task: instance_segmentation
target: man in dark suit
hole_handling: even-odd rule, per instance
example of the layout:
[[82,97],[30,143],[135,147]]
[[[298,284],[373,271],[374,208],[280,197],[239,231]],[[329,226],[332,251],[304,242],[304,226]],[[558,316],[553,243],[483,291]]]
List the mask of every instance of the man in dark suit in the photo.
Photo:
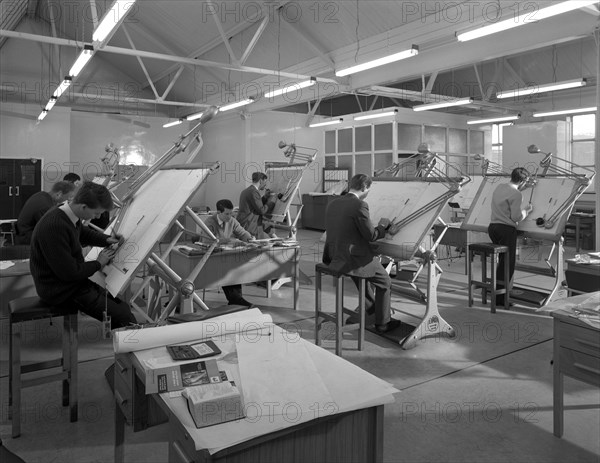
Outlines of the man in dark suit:
[[256,238],[262,238],[267,231],[263,230],[262,223],[263,217],[271,211],[275,204],[277,197],[273,195],[262,195],[267,183],[267,175],[260,172],[254,172],[252,175],[252,184],[240,193],[239,206],[239,211],[237,217],[238,221],[246,231]]
[[391,297],[391,279],[371,248],[371,243],[384,237],[388,231],[393,232],[398,231],[389,229],[391,224],[390,219],[382,218],[376,228],[371,223],[368,204],[364,200],[368,194],[372,181],[369,176],[362,174],[357,174],[350,180],[348,193],[333,201],[328,205],[326,213],[326,241],[323,256],[323,262],[333,270],[342,273],[350,273],[357,287],[359,283],[357,277],[366,278],[375,288],[375,298],[368,284],[365,297],[367,314],[375,314],[375,327],[378,332],[383,333],[392,330],[400,325],[400,321],[391,319],[390,301]]

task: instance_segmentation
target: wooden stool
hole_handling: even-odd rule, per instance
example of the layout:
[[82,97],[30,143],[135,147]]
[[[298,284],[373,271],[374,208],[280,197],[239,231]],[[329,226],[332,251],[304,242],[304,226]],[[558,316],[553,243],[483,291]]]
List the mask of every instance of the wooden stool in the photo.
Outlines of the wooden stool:
[[[509,306],[510,285],[509,278],[509,265],[510,265],[507,246],[490,243],[474,243],[468,245],[468,306],[472,308],[473,300],[472,287],[482,288],[482,303],[487,304],[487,292],[491,292],[491,313],[496,313],[496,296],[504,294],[504,308],[508,310]],[[472,260],[476,254],[481,254],[482,270],[481,281],[472,280]],[[500,254],[504,254],[504,289],[496,289],[497,279],[496,270]],[[487,276],[487,267],[488,257],[490,257],[491,275],[489,279]]]
[[[77,389],[77,373],[78,361],[77,354],[78,332],[77,313],[62,315],[53,313],[53,307],[43,303],[37,296],[17,299],[10,301],[8,305],[10,310],[10,328],[9,355],[10,359],[9,382],[9,412],[12,422],[12,438],[20,436],[21,413],[21,389],[28,387],[60,380],[63,381],[62,401],[64,406],[70,405],[70,421],[75,422],[78,418]],[[62,353],[62,358],[21,365],[21,323],[41,319],[48,319],[63,316]],[[21,379],[24,374],[62,366],[62,372],[40,376],[30,379]]]
[[[320,263],[315,266],[315,344],[319,346],[319,319],[321,318],[335,323],[336,329],[336,355],[342,357],[342,332],[359,330],[358,343],[358,350],[362,350],[364,342],[365,314],[365,301],[366,279],[359,277],[359,306],[358,313],[360,322],[348,325],[343,325],[343,314],[357,315],[357,313],[349,309],[343,308],[343,301],[344,285],[343,278],[353,276],[349,274],[342,274],[332,270],[326,264]],[[336,297],[336,301],[335,314],[323,312],[321,302],[322,275],[329,275],[334,278]]]

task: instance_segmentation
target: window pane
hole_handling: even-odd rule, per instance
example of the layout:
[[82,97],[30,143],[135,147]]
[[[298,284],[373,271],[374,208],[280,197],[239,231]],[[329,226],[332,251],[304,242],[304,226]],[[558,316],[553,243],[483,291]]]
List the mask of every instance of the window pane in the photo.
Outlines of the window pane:
[[574,163],[585,166],[594,166],[595,162],[594,158],[595,154],[595,142],[590,141],[588,142],[577,142],[572,144],[573,151],[572,154],[572,158]]
[[429,144],[429,150],[436,152],[446,152],[446,127],[425,126],[425,133],[423,142]]
[[356,151],[371,151],[371,125],[367,126],[355,127],[355,143]]
[[484,132],[476,130],[470,130],[470,154],[484,154]]
[[325,134],[325,153],[335,153],[335,143],[336,131],[326,131]]
[[328,168],[335,168],[336,166],[336,157],[334,156],[325,156],[324,161],[325,159],[325,167]]
[[391,166],[393,162],[393,157],[392,153],[376,153],[374,156],[374,164],[375,162],[374,170],[376,171],[384,169]]
[[467,130],[457,129],[449,129],[449,152],[456,153],[467,153]]
[[399,124],[397,129],[398,135],[398,149],[416,152],[419,144],[421,143],[421,125]]
[[356,173],[362,173],[367,175],[372,176],[373,174],[371,166],[371,154],[360,154],[355,156],[355,161]]
[[375,150],[387,150],[392,149],[392,134],[393,124],[389,123],[387,124],[380,124],[374,126],[375,131],[374,135],[375,141]]
[[349,129],[344,129],[338,130],[338,152],[342,153],[343,152],[352,152],[353,148],[352,137],[352,128],[347,128]]
[[595,114],[587,114],[585,115],[581,115],[573,116],[573,140],[582,139],[589,139],[595,137]]
[[353,168],[352,170],[353,164],[353,156],[351,155],[340,155],[342,156],[338,156],[338,168],[345,168],[349,169],[350,175],[350,179],[353,175]]

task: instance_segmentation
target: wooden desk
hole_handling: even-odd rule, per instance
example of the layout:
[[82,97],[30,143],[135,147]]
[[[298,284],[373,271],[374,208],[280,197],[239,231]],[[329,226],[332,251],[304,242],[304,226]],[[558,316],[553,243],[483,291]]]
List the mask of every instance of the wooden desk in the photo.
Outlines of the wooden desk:
[[[553,406],[554,420],[554,436],[562,437],[563,431],[563,379],[565,375],[596,386],[600,387],[600,330],[591,326],[584,322],[569,315],[568,311],[558,310],[553,312],[554,322]],[[590,293],[569,298],[563,301],[569,301],[580,303],[589,298]],[[596,293],[599,297],[600,293]]]
[[8,318],[8,303],[10,300],[37,295],[32,277],[31,276],[29,266],[29,259],[14,261],[16,265],[0,271],[0,318]]
[[[316,384],[314,389],[306,388],[307,393],[315,397],[315,404],[323,400],[313,391],[324,385],[332,397],[332,408],[318,413],[310,412],[299,420],[290,418],[286,415],[276,417],[260,415],[258,420],[249,418],[199,429],[195,427],[183,398],[162,394],[144,395],[144,374],[138,353],[118,354],[115,358],[115,462],[123,462],[125,438],[124,425],[126,420],[137,431],[153,425],[151,403],[157,403],[168,423],[169,462],[214,462],[241,463],[249,461],[290,462],[352,461],[369,462],[381,462],[383,458],[383,404],[393,402],[394,388],[346,361],[298,337],[293,342],[306,351],[310,360],[290,370],[286,357],[279,354],[282,348],[280,336],[292,336],[287,332],[274,325],[271,338],[262,337],[269,346],[267,350],[241,336],[239,342],[246,342],[252,357],[269,363],[270,372],[278,370],[291,382]],[[217,450],[211,455],[201,442],[211,442],[211,436],[228,439],[235,435],[238,443]],[[256,390],[265,388],[264,380],[250,383],[242,377],[241,386],[245,396],[253,397]],[[259,427],[264,433],[257,435],[248,431]],[[269,402],[270,406],[282,405],[278,400]],[[238,436],[243,434],[249,440],[240,442]],[[273,392],[277,387],[277,379],[273,378]],[[263,402],[253,402],[245,405],[255,406]],[[283,404],[294,403],[286,400]]]
[[[573,259],[566,259],[567,267],[565,270],[565,276],[568,289],[570,294],[589,293],[600,290],[600,263],[583,263]],[[590,256],[590,258],[596,261],[599,258]]]
[[[299,288],[299,264],[300,246],[287,247],[257,248],[239,250],[226,250],[212,253],[201,272],[193,283],[196,289],[216,288],[234,284],[245,284],[288,277],[292,278],[294,288],[293,307],[295,311],[297,307]],[[202,256],[189,256],[182,253],[175,248],[170,256],[170,267],[183,278],[190,274],[194,268],[202,258]],[[269,291],[266,297],[271,297]]]

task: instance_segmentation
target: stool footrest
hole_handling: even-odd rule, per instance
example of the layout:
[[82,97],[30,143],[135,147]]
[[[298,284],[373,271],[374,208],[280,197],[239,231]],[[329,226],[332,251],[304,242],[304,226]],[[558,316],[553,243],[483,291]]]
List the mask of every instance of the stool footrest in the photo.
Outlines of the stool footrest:
[[64,364],[63,359],[53,359],[55,360],[42,361],[44,362],[29,363],[21,366],[21,374],[26,374],[34,372],[63,366]]
[[36,386],[50,382],[59,381],[68,379],[68,371],[47,375],[38,378],[24,379],[21,380],[21,387],[24,388]]

